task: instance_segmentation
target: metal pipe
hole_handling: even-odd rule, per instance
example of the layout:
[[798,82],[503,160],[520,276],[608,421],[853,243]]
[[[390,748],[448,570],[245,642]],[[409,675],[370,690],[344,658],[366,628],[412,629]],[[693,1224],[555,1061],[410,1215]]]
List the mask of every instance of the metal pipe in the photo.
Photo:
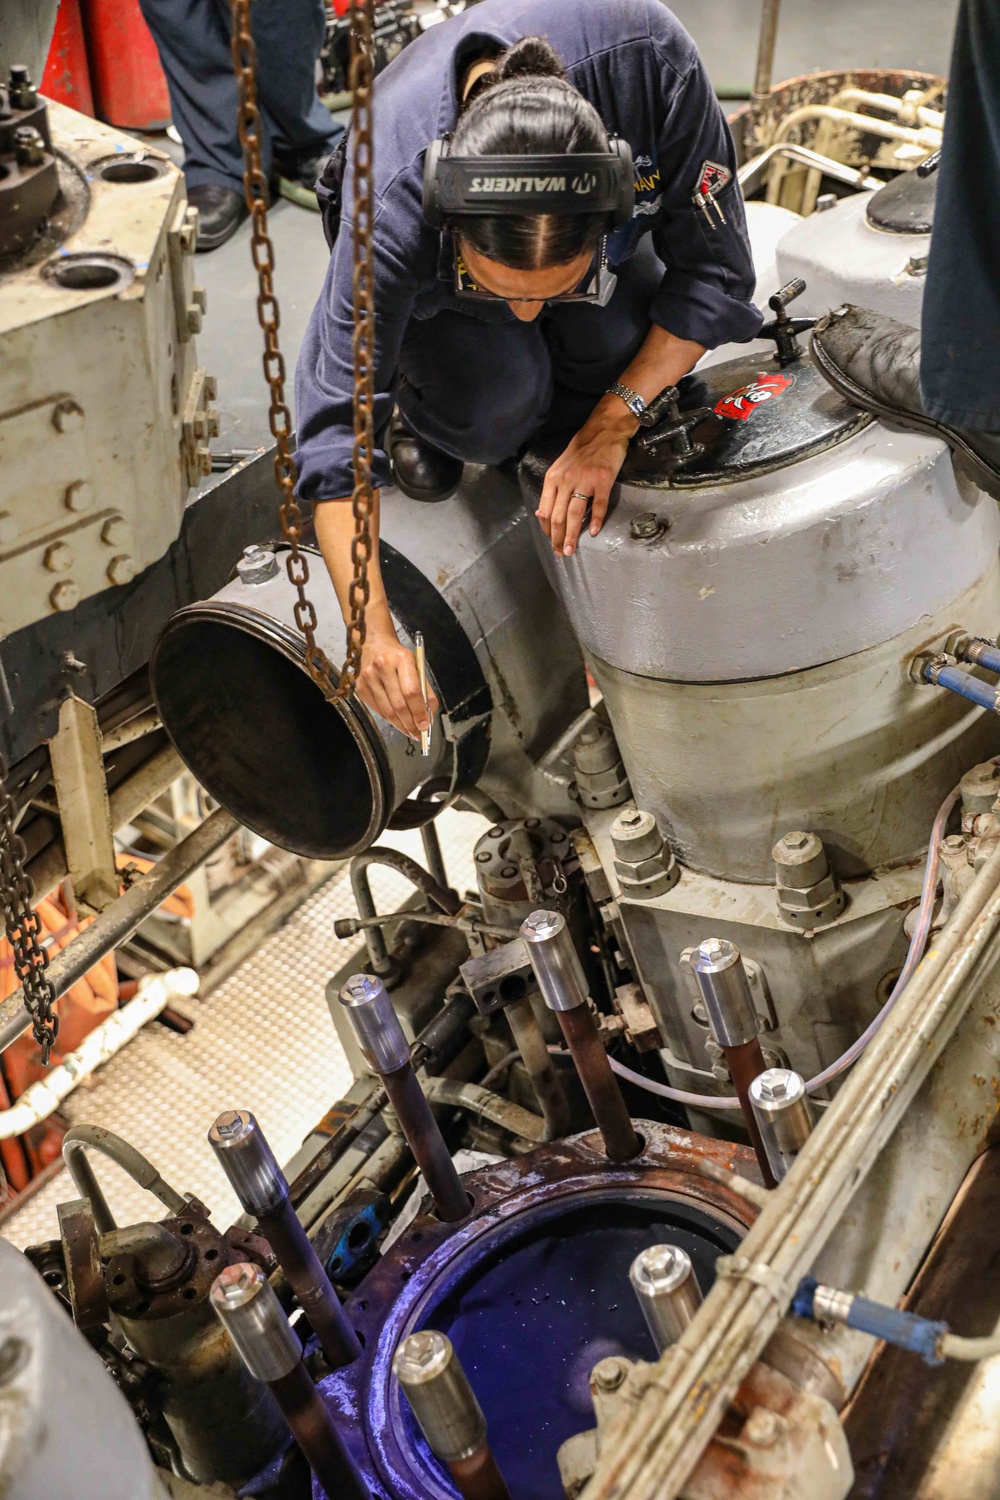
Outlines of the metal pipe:
[[766,1067],[758,1036],[758,1021],[742,957],[736,945],[724,939],[708,938],[692,952],[690,963],[701,993],[710,1028],[723,1053],[766,1186],[770,1188],[776,1185],[749,1093],[750,1084]]
[[476,1114],[529,1141],[538,1144],[550,1139],[544,1119],[499,1094],[477,1084],[433,1076],[424,1083],[425,1097],[433,1103],[461,1108]]
[[485,1417],[449,1339],[443,1333],[428,1329],[403,1338],[393,1358],[393,1369],[432,1453],[447,1465],[464,1500],[510,1500],[509,1492],[489,1447]]
[[796,126],[810,119],[830,119],[850,126],[864,133],[871,133],[917,145],[929,151],[941,145],[941,129],[933,126],[908,127],[873,116],[863,115],[828,105],[815,104],[802,106],[782,118],[776,134],[776,141],[783,141]]
[[758,190],[766,178],[772,162],[778,157],[787,158],[851,187],[860,190],[876,190],[885,185],[882,180],[793,142],[781,142],[769,147],[738,169],[737,178],[745,197],[749,197]]
[[450,889],[436,825],[433,821],[422,824],[420,830],[421,842],[428,871],[434,880],[444,890]]
[[932,128],[943,129],[945,115],[943,111],[932,109],[923,104],[913,103],[900,97],[848,87],[840,91],[827,102],[832,107],[865,104],[872,108],[879,108]]
[[[354,857],[350,865],[350,878],[359,915],[365,923],[378,916],[370,886],[368,870],[372,864],[383,865],[394,870],[426,895],[444,913],[453,917],[460,911],[462,903],[455,893],[445,888],[426,870],[408,856],[396,850],[375,846]],[[385,974],[392,965],[381,929],[366,925],[364,929],[372,968],[376,974]]]
[[[667,1353],[645,1385],[642,1406],[629,1405],[606,1435],[587,1500],[608,1500],[627,1493],[630,1500],[674,1500],[696,1465],[743,1378],[774,1333],[803,1275],[813,1266],[881,1152],[902,1121],[980,989],[995,973],[1000,944],[1000,852],[998,848],[988,859],[899,1000],[894,1011],[837,1094],[794,1165],[742,1242],[736,1263],[725,1267],[677,1348]],[[959,1047],[955,1056],[965,1083],[969,1074]],[[937,1229],[937,1220],[926,1225],[926,1245]],[[982,1000],[992,1014],[994,991]],[[872,1210],[885,1212],[875,1195]]]
[[214,1282],[210,1294],[212,1306],[252,1376],[268,1386],[282,1412],[297,1443],[327,1495],[334,1500],[369,1500],[369,1491],[304,1364],[298,1339],[289,1325],[266,1275],[255,1265],[240,1263],[227,1267]]
[[642,1151],[642,1143],[635,1131],[588,1002],[587,985],[579,957],[563,916],[559,912],[540,910],[531,914],[521,925],[520,934],[525,943],[535,976],[546,1004],[556,1013],[610,1160],[618,1162],[632,1159]]
[[752,1080],[749,1087],[749,1098],[772,1172],[777,1181],[783,1180],[811,1133],[814,1122],[813,1108],[806,1092],[805,1082],[799,1074],[787,1068],[769,1068]]
[[342,918],[334,922],[334,935],[340,939],[347,939],[371,928],[382,928],[394,922],[406,921],[421,924],[443,926],[484,936],[496,937],[505,940],[512,940],[518,936],[518,929],[492,924],[472,916],[452,916],[439,912],[404,909],[386,914],[378,914],[372,917]]
[[780,5],[780,0],[762,0],[761,18],[753,95],[756,101],[769,95],[771,89]]
[[702,1301],[702,1296],[689,1255],[679,1246],[662,1244],[648,1247],[637,1255],[630,1268],[630,1281],[638,1299],[646,1322],[659,1354],[675,1342],[690,1323]]
[[[141,876],[69,944],[52,957],[46,969],[57,998],[65,993],[102,958],[126,940],[145,919],[222,845],[239,827],[237,820],[220,807],[168,853],[147,873]],[[24,1007],[23,989],[18,989],[0,1004],[0,1052],[11,1044],[31,1022]]]
[[0,1112],[0,1140],[7,1140],[20,1135],[50,1116],[79,1083],[112,1057],[175,998],[196,993],[198,977],[192,969],[180,969],[147,978],[135,998],[122,1008],[113,1012],[88,1034],[76,1049],[34,1083],[8,1108]]
[[361,974],[350,977],[341,990],[340,996],[367,1064],[380,1078],[403,1133],[433,1197],[439,1216],[448,1223],[464,1218],[469,1212],[468,1198],[410,1060],[410,1048],[383,984],[377,977]]
[[520,1057],[528,1073],[546,1125],[545,1141],[558,1139],[568,1134],[571,1126],[571,1114],[569,1104],[562,1081],[553,1065],[545,1039],[529,997],[505,1005],[504,1012]]
[[231,1110],[220,1114],[208,1132],[209,1142],[245,1212],[252,1216],[273,1250],[282,1269],[332,1368],[352,1362],[361,1352],[361,1344],[291,1203],[288,1183],[254,1116],[247,1110]]
[[102,754],[106,756],[113,751],[142,738],[162,728],[162,723],[158,709],[154,706],[147,708],[132,718],[102,733]]

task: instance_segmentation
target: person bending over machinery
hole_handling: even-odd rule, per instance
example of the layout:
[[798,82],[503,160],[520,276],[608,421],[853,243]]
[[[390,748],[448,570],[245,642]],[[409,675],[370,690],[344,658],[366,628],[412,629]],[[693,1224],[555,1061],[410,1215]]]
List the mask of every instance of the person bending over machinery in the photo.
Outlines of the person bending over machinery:
[[[656,397],[687,373],[707,348],[755,336],[762,318],[751,302],[755,281],[731,137],[694,43],[660,0],[487,0],[429,31],[402,54],[376,81],[374,259],[376,348],[373,479],[418,500],[439,501],[456,491],[465,461],[500,465],[544,434],[566,434],[566,447],[548,473],[537,515],[557,555],[572,556],[584,523],[597,534],[631,437],[656,415]],[[325,224],[333,256],[303,344],[297,374],[299,495],[316,504],[316,535],[345,612],[351,577],[352,489],[352,267],[351,184],[342,153],[326,176]],[[371,594],[359,694],[382,717],[413,737],[429,723],[413,656],[395,637],[375,551],[370,567]]]

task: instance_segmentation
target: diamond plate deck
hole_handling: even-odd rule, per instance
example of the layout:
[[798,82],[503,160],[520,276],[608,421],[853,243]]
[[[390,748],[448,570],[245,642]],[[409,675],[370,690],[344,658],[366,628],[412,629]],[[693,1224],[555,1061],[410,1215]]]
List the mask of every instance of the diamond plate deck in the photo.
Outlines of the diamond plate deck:
[[[280,1161],[287,1160],[326,1110],[348,1088],[352,1076],[323,997],[325,982],[353,947],[333,937],[333,920],[356,912],[346,868],[331,879],[204,1001],[193,1000],[184,1007],[197,1023],[183,1038],[154,1023],[66,1100],[62,1111],[69,1120],[100,1124],[123,1135],[152,1159],[175,1188],[196,1194],[210,1208],[220,1228],[230,1224],[240,1209],[206,1141],[207,1130],[222,1108],[241,1107],[255,1111]],[[77,1195],[65,1171],[47,1185],[3,1226],[3,1235],[21,1247],[57,1236],[56,1205]],[[486,824],[475,814],[447,811],[436,820],[450,882],[461,890],[475,887],[472,847]],[[95,1157],[95,1164],[118,1222],[128,1223],[159,1214],[158,1205],[113,1165]],[[380,910],[398,909],[412,889],[400,875],[375,865],[369,871],[374,898]],[[379,841],[423,861],[419,833],[387,834]]]

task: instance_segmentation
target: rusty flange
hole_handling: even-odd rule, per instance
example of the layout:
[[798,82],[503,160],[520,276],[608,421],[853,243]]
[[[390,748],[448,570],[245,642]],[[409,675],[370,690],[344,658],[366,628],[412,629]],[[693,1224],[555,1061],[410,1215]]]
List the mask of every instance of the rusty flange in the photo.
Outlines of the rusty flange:
[[[701,1239],[702,1277],[710,1283],[715,1255],[739,1243],[757,1210],[725,1185],[699,1175],[699,1164],[707,1160],[759,1182],[756,1160],[745,1147],[705,1138],[657,1122],[636,1122],[645,1145],[640,1157],[620,1164],[609,1164],[596,1131],[546,1145],[520,1157],[491,1166],[462,1178],[472,1204],[467,1220],[445,1225],[431,1213],[422,1212],[379,1261],[345,1306],[365,1348],[361,1358],[323,1380],[322,1390],[374,1494],[398,1500],[453,1500],[453,1488],[420,1439],[390,1366],[399,1339],[421,1327],[449,1323],[463,1297],[497,1266],[505,1266],[535,1240],[557,1240],[573,1214],[591,1212],[605,1216],[610,1226],[645,1214],[651,1223],[686,1223],[693,1241]],[[538,1407],[568,1378],[566,1363],[546,1370],[557,1339],[546,1334],[556,1303],[535,1313],[530,1307],[517,1314],[499,1309],[500,1326],[508,1330],[507,1356],[530,1324],[517,1399]],[[598,1266],[598,1288],[575,1289],[579,1309],[600,1305],[610,1315],[632,1318],[627,1271],[604,1278]],[[593,1414],[581,1410],[579,1427],[592,1426]],[[596,1346],[592,1337],[580,1354],[589,1357]],[[571,1234],[563,1241],[573,1254]],[[589,1368],[581,1371],[584,1389]],[[551,1468],[557,1482],[553,1449]]]

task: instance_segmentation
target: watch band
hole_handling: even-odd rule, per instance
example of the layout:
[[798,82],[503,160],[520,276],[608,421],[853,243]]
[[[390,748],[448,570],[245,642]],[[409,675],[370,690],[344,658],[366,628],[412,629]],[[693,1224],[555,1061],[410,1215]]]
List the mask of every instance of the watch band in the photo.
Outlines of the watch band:
[[605,394],[612,394],[622,399],[632,412],[635,417],[641,422],[647,409],[647,404],[639,394],[619,381],[614,383]]

